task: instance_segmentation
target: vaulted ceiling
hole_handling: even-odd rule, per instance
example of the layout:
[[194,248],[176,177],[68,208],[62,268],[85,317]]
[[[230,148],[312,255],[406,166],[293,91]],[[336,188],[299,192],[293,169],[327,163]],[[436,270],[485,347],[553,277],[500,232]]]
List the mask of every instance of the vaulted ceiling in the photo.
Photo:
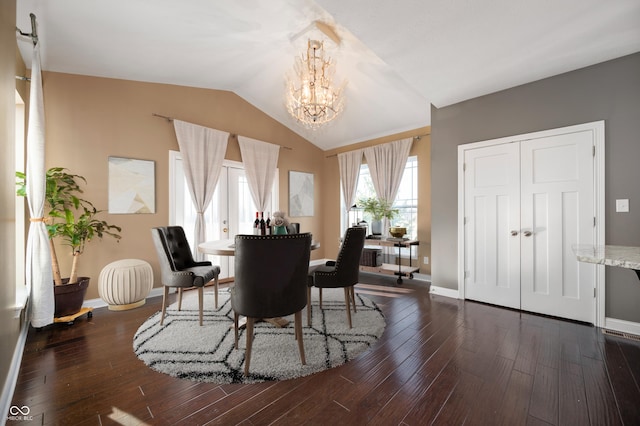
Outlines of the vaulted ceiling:
[[[640,0],[548,0],[526,1],[500,0],[197,0],[18,0],[17,25],[22,31],[30,32],[29,12],[37,16],[43,70],[232,91],[324,150],[430,125],[430,104],[440,107],[640,51]],[[289,116],[284,105],[285,79],[292,71],[294,58],[304,51],[308,39],[323,39],[328,53],[336,63],[336,84],[346,81],[346,107],[342,116],[318,131],[307,131]],[[19,46],[27,67],[31,62],[30,41],[19,36]],[[329,25],[340,38],[336,44],[316,25],[316,21]]]

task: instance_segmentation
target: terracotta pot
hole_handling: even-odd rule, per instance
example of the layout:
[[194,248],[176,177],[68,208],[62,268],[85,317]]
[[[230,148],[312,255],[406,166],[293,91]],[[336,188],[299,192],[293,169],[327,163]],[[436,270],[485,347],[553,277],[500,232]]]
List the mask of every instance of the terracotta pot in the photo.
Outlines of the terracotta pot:
[[79,277],[77,283],[68,283],[68,278],[63,279],[63,285],[54,285],[55,307],[54,316],[57,317],[72,315],[80,311],[89,284],[90,278],[88,277]]

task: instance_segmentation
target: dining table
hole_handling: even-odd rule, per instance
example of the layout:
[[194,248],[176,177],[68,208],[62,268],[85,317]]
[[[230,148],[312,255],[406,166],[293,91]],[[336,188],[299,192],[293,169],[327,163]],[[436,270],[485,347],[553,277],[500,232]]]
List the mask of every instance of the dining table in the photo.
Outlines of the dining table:
[[[214,240],[203,242],[198,245],[198,251],[203,254],[222,256],[235,256],[235,239],[223,239],[221,240]],[[279,317],[277,318],[263,318],[262,320],[270,323],[277,327],[281,328],[286,326],[290,323],[287,319]],[[321,247],[319,241],[312,240],[311,245],[311,250],[315,250]],[[246,322],[245,318],[241,323],[241,328]]]

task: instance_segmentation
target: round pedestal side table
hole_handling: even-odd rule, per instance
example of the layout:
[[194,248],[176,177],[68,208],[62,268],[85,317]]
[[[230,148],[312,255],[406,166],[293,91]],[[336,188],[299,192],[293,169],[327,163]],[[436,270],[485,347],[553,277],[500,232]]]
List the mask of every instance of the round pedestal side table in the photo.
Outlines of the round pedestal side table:
[[150,264],[145,261],[137,259],[124,259],[110,263],[103,268],[99,276],[99,295],[108,305],[109,310],[115,311],[132,309],[144,305],[147,297],[153,286],[153,272]]

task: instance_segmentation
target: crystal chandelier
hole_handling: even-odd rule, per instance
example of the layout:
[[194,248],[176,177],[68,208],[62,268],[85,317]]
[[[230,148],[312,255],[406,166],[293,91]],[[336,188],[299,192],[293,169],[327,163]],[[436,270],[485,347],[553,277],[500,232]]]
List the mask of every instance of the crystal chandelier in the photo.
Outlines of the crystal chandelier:
[[288,112],[300,123],[309,129],[316,129],[336,118],[342,111],[344,107],[344,100],[342,94],[343,85],[336,90],[332,84],[332,78],[335,71],[335,67],[330,58],[325,58],[323,42],[315,40],[308,40],[308,44],[306,56],[297,57],[294,67],[295,79],[289,78],[287,84],[287,96],[286,103]]

